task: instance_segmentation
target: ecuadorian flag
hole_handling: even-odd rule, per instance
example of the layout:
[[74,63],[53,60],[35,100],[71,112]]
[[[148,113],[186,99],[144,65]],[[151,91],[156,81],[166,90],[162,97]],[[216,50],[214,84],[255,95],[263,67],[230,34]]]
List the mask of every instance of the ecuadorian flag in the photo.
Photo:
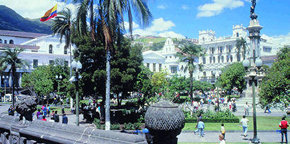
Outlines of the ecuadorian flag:
[[43,22],[48,20],[56,16],[57,16],[57,3],[56,5],[45,13],[43,17],[39,18],[41,19],[39,20]]

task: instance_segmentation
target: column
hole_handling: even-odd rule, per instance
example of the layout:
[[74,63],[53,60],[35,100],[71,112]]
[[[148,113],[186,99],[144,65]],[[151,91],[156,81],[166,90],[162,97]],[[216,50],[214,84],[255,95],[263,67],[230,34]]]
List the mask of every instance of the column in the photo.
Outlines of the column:
[[22,77],[22,73],[20,71],[19,75],[19,79],[18,82],[20,89],[21,87],[22,82],[21,84]]

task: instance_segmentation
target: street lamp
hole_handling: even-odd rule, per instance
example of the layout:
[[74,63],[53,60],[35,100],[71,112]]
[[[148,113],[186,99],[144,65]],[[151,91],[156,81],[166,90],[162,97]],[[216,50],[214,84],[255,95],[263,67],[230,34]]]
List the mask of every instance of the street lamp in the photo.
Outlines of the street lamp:
[[75,68],[76,73],[74,74],[76,75],[74,79],[73,75],[70,80],[71,81],[75,81],[76,83],[76,123],[78,127],[79,125],[79,91],[78,93],[79,89],[79,83],[78,85],[79,76],[79,71],[82,67],[82,65],[78,60],[77,62],[74,60],[71,65],[74,70]]
[[243,65],[246,69],[247,73],[245,77],[252,86],[252,94],[253,100],[252,98],[253,108],[253,118],[254,134],[253,139],[251,139],[252,144],[253,143],[259,143],[259,139],[257,137],[257,130],[256,111],[256,102],[255,96],[256,98],[255,87],[255,82],[257,82],[257,87],[258,85],[258,81],[262,79],[264,75],[263,71],[261,68],[262,64],[262,60],[260,58],[260,46],[259,48],[260,40],[260,31],[263,27],[259,25],[259,21],[257,19],[258,16],[254,13],[256,4],[256,0],[251,0],[252,4],[250,14],[251,21],[250,19],[250,24],[247,29],[249,31],[250,45],[249,58],[248,58],[243,61]]
[[60,95],[59,92],[59,84],[62,79],[62,75],[56,75],[55,77],[58,83],[58,89],[57,87],[58,91],[58,95]]

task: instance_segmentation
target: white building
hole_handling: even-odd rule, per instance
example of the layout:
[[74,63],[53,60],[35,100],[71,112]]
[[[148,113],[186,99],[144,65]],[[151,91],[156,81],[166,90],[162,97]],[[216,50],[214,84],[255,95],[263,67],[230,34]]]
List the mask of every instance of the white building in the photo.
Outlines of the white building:
[[[180,76],[184,76],[189,77],[188,69],[185,62],[182,62],[178,59],[180,58],[176,56],[178,49],[174,43],[173,42],[171,38],[167,38],[165,43],[163,47],[160,51],[149,51],[143,52],[143,57],[144,61],[143,62],[145,66],[149,68],[152,72],[159,72],[163,70],[164,70],[168,72],[170,76],[172,76],[176,74]],[[198,57],[196,60],[198,61]]]
[[[63,37],[63,43],[60,43],[59,37],[51,35],[34,33],[26,32],[10,31],[4,30],[0,30],[0,53],[6,48],[23,48],[24,50],[19,56],[20,58],[25,60],[29,62],[30,66],[29,68],[25,70],[17,69],[17,74],[20,76],[18,84],[21,85],[21,79],[22,73],[26,72],[30,72],[35,68],[41,65],[44,65],[53,64],[56,59],[62,59],[66,62],[64,63],[69,66],[69,63],[70,53],[69,49],[64,47],[65,43],[64,42],[65,39]],[[7,82],[7,75],[9,78],[8,83],[6,82],[7,87],[12,85],[12,81],[10,75],[9,77],[6,70],[6,73],[2,73],[0,79],[0,83],[1,87],[4,87],[4,83],[3,74],[5,77]]]
[[[193,75],[195,79],[205,81],[212,83],[216,82],[216,78],[224,67],[235,62],[242,62],[244,59],[243,55],[243,50],[241,49],[240,55],[237,53],[236,40],[242,38],[246,40],[249,47],[249,40],[246,28],[241,25],[234,25],[232,29],[232,36],[216,38],[215,32],[211,30],[199,31],[198,44],[202,46],[205,50],[205,56],[197,58],[197,60],[195,60],[195,64],[203,64],[203,71],[199,71],[199,69],[196,69]],[[178,57],[176,55],[178,49],[170,38],[168,38],[165,43],[164,47],[159,51],[149,51],[143,52],[144,64],[147,67],[153,72],[158,72],[164,69],[171,75],[178,74],[176,75],[182,76],[189,77],[189,73],[185,62],[180,62]],[[263,64],[270,65],[274,62],[275,56],[278,51],[280,46],[274,45],[263,38],[260,43],[260,51],[257,53],[260,53]],[[248,51],[246,51],[246,58],[249,56]]]

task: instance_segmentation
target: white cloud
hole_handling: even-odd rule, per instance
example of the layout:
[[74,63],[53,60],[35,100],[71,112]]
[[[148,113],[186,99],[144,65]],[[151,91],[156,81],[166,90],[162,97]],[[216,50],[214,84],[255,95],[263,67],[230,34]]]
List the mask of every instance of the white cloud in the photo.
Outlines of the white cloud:
[[150,27],[146,30],[151,31],[156,31],[156,32],[160,31],[164,31],[168,30],[176,25],[171,21],[170,20],[166,21],[162,18],[157,18],[159,19],[154,19],[152,23],[151,27]]
[[172,31],[167,31],[169,32],[164,32],[157,35],[161,37],[167,37],[165,38],[169,37],[172,38],[185,39],[185,36],[182,35],[174,32]]
[[[126,30],[129,30],[129,22],[124,22],[124,26]],[[133,29],[139,28],[139,25],[134,22],[133,21],[132,27],[133,25]]]
[[157,8],[160,9],[166,9],[166,6],[164,5],[158,5]]
[[184,10],[188,10],[190,8],[186,5],[182,5],[181,9],[182,8]]
[[138,34],[142,36],[159,36],[163,37],[180,38],[186,38],[183,35],[176,33],[172,31],[167,31],[169,30],[176,25],[171,21],[169,20],[167,21],[162,18],[157,18],[159,19],[154,19],[151,26],[145,29],[135,29],[133,32],[133,34]]
[[63,2],[57,2],[57,0],[0,0],[0,5],[4,5],[12,9],[25,18],[28,18],[33,19],[42,17],[45,13],[46,11],[50,9],[56,4],[58,5],[58,9],[56,10],[60,11],[67,7],[71,10],[73,14],[75,14],[77,10],[77,6],[72,4],[66,4]]
[[278,47],[281,47],[285,45],[290,45],[290,31],[287,35],[271,36],[270,36],[263,34],[261,36],[262,38],[267,40],[267,42],[271,43]]
[[219,14],[225,9],[233,9],[239,7],[244,6],[244,2],[241,0],[213,0],[213,3],[209,3],[202,5],[198,7],[198,12],[197,17],[209,17],[214,16]]

